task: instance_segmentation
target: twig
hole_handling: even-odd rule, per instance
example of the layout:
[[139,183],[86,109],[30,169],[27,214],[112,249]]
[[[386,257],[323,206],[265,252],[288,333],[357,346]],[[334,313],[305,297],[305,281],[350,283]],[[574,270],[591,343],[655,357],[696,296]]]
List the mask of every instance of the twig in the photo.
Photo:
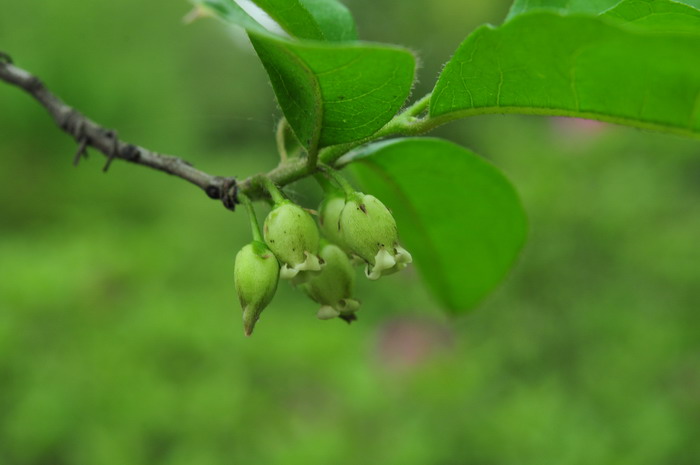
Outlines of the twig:
[[103,171],[107,171],[113,159],[120,159],[145,166],[182,178],[199,187],[211,198],[222,200],[227,208],[234,209],[237,202],[236,194],[237,190],[235,178],[210,175],[195,168],[188,162],[178,157],[158,153],[120,140],[115,131],[104,128],[65,103],[49,91],[37,77],[14,65],[9,55],[0,51],[0,80],[19,87],[34,97],[49,113],[58,126],[77,141],[79,145],[73,163],[77,164],[82,156],[87,154],[87,146],[92,147],[105,155],[108,159]]
[[114,131],[101,126],[66,104],[59,98],[50,92],[40,80],[28,72],[14,65],[10,56],[0,51],[0,80],[19,87],[34,97],[49,113],[60,128],[75,139],[80,144],[72,162],[77,165],[82,156],[87,156],[87,148],[91,147],[99,151],[108,158],[104,171],[108,169],[113,159],[120,159],[152,168],[182,178],[203,189],[210,198],[221,200],[226,208],[233,210],[238,202],[238,193],[246,194],[251,200],[269,199],[269,194],[261,181],[266,179],[281,187],[319,172],[319,162],[335,168],[340,157],[358,146],[391,136],[421,134],[446,121],[426,117],[422,119],[415,118],[426,110],[430,98],[429,94],[397,115],[381,129],[374,134],[361,140],[324,148],[319,154],[318,147],[311,147],[306,158],[289,158],[267,173],[253,175],[239,182],[233,177],[215,176],[196,169],[188,162],[178,157],[158,153],[120,140]]

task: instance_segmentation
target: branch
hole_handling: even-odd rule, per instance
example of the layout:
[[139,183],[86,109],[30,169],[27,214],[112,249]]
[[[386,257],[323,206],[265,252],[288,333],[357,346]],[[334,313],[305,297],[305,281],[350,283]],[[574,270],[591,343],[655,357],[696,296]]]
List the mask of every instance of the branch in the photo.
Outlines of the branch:
[[59,98],[50,92],[37,77],[22,69],[13,65],[9,56],[0,51],[0,79],[24,90],[36,99],[49,113],[59,128],[74,138],[79,144],[74,163],[78,164],[81,156],[86,155],[86,147],[92,147],[105,155],[108,159],[103,171],[108,169],[113,159],[120,159],[152,168],[181,178],[201,188],[210,198],[222,200],[226,207],[233,210],[236,203],[237,184],[234,178],[214,176],[194,168],[190,163],[178,157],[158,153],[120,140],[115,131],[103,127],[66,104]]
[[241,192],[253,200],[270,198],[263,186],[263,177],[281,187],[320,171],[318,163],[337,167],[339,158],[346,153],[362,145],[381,139],[394,136],[419,135],[442,123],[429,117],[417,118],[428,107],[430,94],[421,99],[397,115],[381,129],[371,136],[357,141],[324,148],[319,154],[315,150],[308,159],[292,158],[285,160],[277,167],[267,173],[251,176],[239,182],[232,177],[214,176],[194,168],[190,163],[178,157],[158,153],[120,140],[114,131],[101,126],[66,104],[59,98],[51,93],[37,77],[22,69],[13,65],[9,56],[0,51],[0,79],[22,89],[31,95],[47,110],[61,130],[72,136],[79,143],[74,161],[75,165],[86,152],[86,147],[92,147],[105,155],[107,159],[104,171],[108,169],[112,160],[116,158],[155,169],[182,178],[201,188],[211,198],[221,200],[226,208],[233,210],[238,202],[237,193]]

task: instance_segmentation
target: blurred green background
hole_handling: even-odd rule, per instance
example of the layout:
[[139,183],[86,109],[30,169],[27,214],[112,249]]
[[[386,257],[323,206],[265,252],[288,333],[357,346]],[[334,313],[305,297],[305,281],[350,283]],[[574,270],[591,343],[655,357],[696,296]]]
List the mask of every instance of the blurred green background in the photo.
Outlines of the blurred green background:
[[[76,143],[56,129],[43,109],[22,92],[0,82],[0,465],[306,464],[659,464],[692,465],[700,462],[700,143],[679,138],[568,120],[493,116],[456,123],[436,132],[491,159],[509,175],[520,192],[531,220],[531,235],[522,258],[503,286],[471,314],[458,318],[445,317],[411,271],[374,282],[359,281],[360,320],[353,325],[315,320],[315,305],[284,283],[251,338],[244,338],[232,280],[234,254],[249,238],[244,214],[232,214],[183,181],[138,166],[116,161],[107,175],[100,172],[105,159],[95,152],[76,169],[70,165]],[[211,19],[185,26],[181,20],[191,7],[184,1],[122,1],[35,0],[1,3],[0,48],[13,56],[16,63],[40,76],[57,95],[131,142],[187,158],[207,172],[243,177],[275,166],[273,127],[278,114],[264,71],[241,36]],[[503,1],[443,0],[433,1],[348,0],[364,39],[408,45],[423,57],[415,96],[422,96],[434,83],[441,66],[469,31],[482,22],[500,22],[509,6]],[[293,189],[301,202],[313,207],[320,193],[304,183]]]

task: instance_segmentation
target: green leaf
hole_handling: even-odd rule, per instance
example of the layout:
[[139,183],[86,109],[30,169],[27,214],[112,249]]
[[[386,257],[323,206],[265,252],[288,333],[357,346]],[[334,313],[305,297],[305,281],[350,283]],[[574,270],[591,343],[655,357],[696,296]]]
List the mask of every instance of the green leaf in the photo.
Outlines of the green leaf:
[[[508,20],[518,15],[532,11],[541,10],[546,10],[555,11],[561,13],[582,13],[596,15],[603,13],[621,3],[635,3],[635,1],[620,2],[620,0],[515,0],[508,14],[507,19]],[[700,0],[681,0],[673,3],[685,4],[696,8],[700,8]],[[652,0],[652,4],[657,0]],[[672,3],[664,1],[663,3]]]
[[640,30],[670,33],[700,34],[700,10],[677,2],[664,0],[627,0],[603,14],[605,18],[616,20],[642,29]]
[[576,16],[567,17],[545,12],[536,12],[519,16],[498,28],[482,27],[467,38],[444,69],[434,90],[430,105],[430,114],[437,122],[485,113],[510,113],[556,115],[587,118],[696,137],[700,134],[700,36],[685,34],[674,35],[642,32],[615,25],[603,18]]
[[[251,0],[255,5],[270,16],[290,36],[301,39],[324,41],[353,41],[357,39],[354,20],[348,9],[336,0]],[[195,0],[196,4],[200,5],[225,21],[242,27],[250,31],[270,33],[233,0]]]
[[227,22],[246,28],[253,44],[269,76],[279,104],[288,122],[300,141],[308,151],[313,152],[321,147],[360,140],[372,135],[389,121],[402,106],[410,92],[414,77],[415,59],[411,52],[400,47],[358,42],[346,42],[355,38],[355,25],[347,9],[335,0],[254,0],[255,4],[270,14],[290,34],[303,39],[318,39],[297,41],[275,36],[261,26],[232,0],[195,0],[198,4]]
[[415,60],[411,52],[398,47],[364,43],[332,44],[286,41],[250,32],[251,40],[269,75],[279,103],[287,119],[300,141],[308,150],[313,151],[320,147],[359,140],[372,135],[392,118],[401,107],[410,92],[414,76]]
[[334,41],[352,41],[357,39],[354,20],[348,9],[340,3],[334,0],[253,0],[256,4],[269,14],[291,36],[303,39]]
[[497,286],[513,265],[525,241],[527,228],[525,215],[517,194],[507,179],[493,166],[468,150],[445,140],[430,138],[407,138],[373,144],[347,156],[343,162],[355,161],[352,166],[366,192],[376,196],[391,209],[397,222],[401,242],[412,254],[416,265],[425,281],[446,308],[455,312],[463,312],[472,308]]

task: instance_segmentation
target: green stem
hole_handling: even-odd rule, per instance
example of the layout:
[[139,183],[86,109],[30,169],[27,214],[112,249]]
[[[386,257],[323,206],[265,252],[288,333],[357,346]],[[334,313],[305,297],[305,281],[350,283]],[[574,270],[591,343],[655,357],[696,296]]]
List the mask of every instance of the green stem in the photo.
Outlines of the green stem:
[[325,195],[332,193],[338,189],[323,175],[319,173],[315,173],[313,176],[322,189]]
[[307,156],[307,173],[313,173],[317,169],[319,158],[319,149],[315,146],[308,151]]
[[390,137],[420,135],[450,120],[444,116],[434,119],[429,116],[418,118],[429,106],[431,94],[428,94],[409,106],[373,135],[357,141],[324,148],[320,152],[315,148],[310,150],[306,159],[289,159],[283,162],[276,168],[264,175],[256,175],[243,180],[238,184],[240,192],[248,194],[253,199],[264,198],[265,190],[269,192],[276,204],[281,200],[275,197],[275,191],[281,196],[276,185],[284,186],[318,172],[320,164],[324,164],[334,168],[338,159],[353,149],[371,142]]
[[336,182],[342,189],[347,196],[353,195],[355,192],[355,190],[345,178],[336,170],[329,166],[325,165],[320,165],[319,167],[326,176]]
[[355,148],[373,141],[393,136],[406,135],[416,135],[426,132],[419,124],[431,118],[427,117],[422,119],[415,118],[422,113],[428,108],[432,94],[429,93],[417,101],[395,117],[381,129],[371,136],[361,140],[345,144],[333,146],[323,150],[320,155],[320,162],[327,164],[332,165],[342,156]]
[[429,93],[414,103],[401,113],[402,116],[411,117],[416,117],[423,113],[429,106],[432,93]]
[[261,182],[263,186],[267,191],[272,199],[275,205],[279,205],[287,200],[284,196],[280,190],[270,178],[266,176],[261,177]]
[[282,118],[279,122],[277,126],[276,135],[276,143],[281,162],[284,163],[288,161],[288,155],[286,147],[285,132],[287,129],[287,122],[286,118]]
[[259,225],[253,204],[249,197],[244,194],[238,194],[239,198],[241,202],[245,205],[248,215],[250,223],[252,235],[254,240],[257,241],[264,242],[263,238],[261,234]]
[[[318,171],[317,163],[338,167],[338,160],[345,154],[358,147],[384,138],[402,136],[418,136],[430,131],[437,127],[455,120],[487,114],[519,114],[557,116],[580,117],[652,130],[662,131],[687,137],[698,138],[697,134],[685,128],[672,128],[654,123],[641,122],[627,118],[595,113],[575,112],[552,108],[510,107],[497,106],[466,109],[436,116],[426,115],[421,117],[429,107],[431,95],[428,94],[411,105],[397,115],[381,129],[372,135],[361,140],[324,148],[312,158],[311,153],[308,161],[292,159],[269,172],[265,176],[282,187]],[[240,192],[246,193],[255,198],[262,198],[264,194],[263,186],[257,181],[260,174],[241,181],[238,185]]]

